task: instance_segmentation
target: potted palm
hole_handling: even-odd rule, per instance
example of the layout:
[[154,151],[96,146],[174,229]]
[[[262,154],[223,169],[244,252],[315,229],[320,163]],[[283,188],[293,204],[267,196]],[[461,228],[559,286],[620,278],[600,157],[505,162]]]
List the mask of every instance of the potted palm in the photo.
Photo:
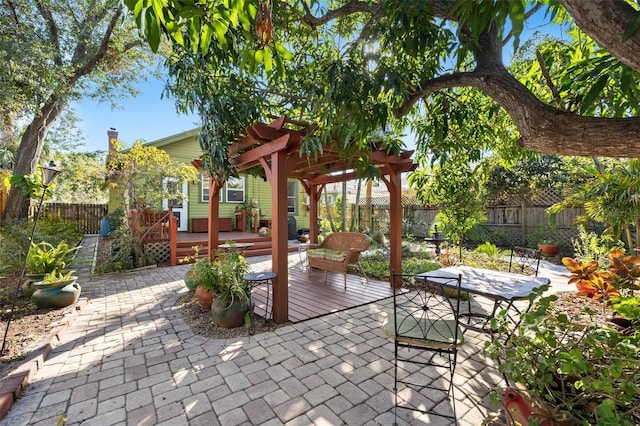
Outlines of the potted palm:
[[212,259],[200,259],[194,266],[194,271],[199,283],[196,294],[199,298],[198,293],[211,292],[213,297],[210,309],[216,325],[225,328],[233,328],[238,327],[245,323],[252,309],[251,296],[251,289],[249,285],[242,277],[249,272],[249,265],[243,256],[232,246],[228,252],[220,251],[213,254]]
[[81,246],[74,247],[70,247],[65,241],[61,241],[56,247],[48,242],[43,241],[37,244],[32,242],[27,255],[25,267],[27,272],[27,279],[22,286],[22,291],[25,296],[30,298],[35,290],[33,283],[42,281],[46,274],[56,271],[63,271],[72,260],[75,253]]

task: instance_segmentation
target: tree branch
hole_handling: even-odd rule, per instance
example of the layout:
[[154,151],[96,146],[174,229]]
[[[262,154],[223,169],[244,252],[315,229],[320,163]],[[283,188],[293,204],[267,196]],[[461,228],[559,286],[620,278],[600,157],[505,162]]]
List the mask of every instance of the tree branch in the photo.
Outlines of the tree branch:
[[305,14],[302,19],[302,21],[314,29],[331,21],[337,18],[357,13],[366,13],[376,16],[382,11],[383,3],[384,2],[372,3],[364,1],[352,0],[337,9],[327,11],[324,15],[317,17],[314,16],[304,0],[300,3],[302,3],[305,10]]
[[85,64],[75,70],[74,72],[67,81],[70,86],[71,86],[81,77],[88,74],[94,70],[98,63],[104,56],[107,51],[108,45],[113,31],[122,14],[123,9],[121,2],[113,15],[103,35],[99,49]]
[[47,7],[43,6],[41,2],[37,0],[36,5],[39,12],[45,21],[47,25],[48,30],[51,43],[55,46],[55,50],[54,63],[58,66],[62,66],[62,55],[59,37],[59,33],[58,28],[51,12]]
[[546,81],[547,85],[551,91],[554,99],[559,109],[566,110],[562,106],[562,101],[559,93],[556,86],[553,82],[539,50],[536,48],[536,57],[538,62],[541,69],[541,72]]

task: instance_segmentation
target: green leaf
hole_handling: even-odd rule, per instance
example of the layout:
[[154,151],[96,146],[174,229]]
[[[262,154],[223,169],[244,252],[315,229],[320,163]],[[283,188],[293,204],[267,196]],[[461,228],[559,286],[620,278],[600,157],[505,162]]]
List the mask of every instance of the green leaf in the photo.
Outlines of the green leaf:
[[160,25],[156,17],[149,13],[145,14],[145,35],[151,49],[155,53],[157,53],[160,41]]
[[271,52],[269,47],[267,46],[264,50],[264,60],[265,70],[269,73],[272,69],[272,57]]
[[592,105],[596,99],[600,96],[604,87],[609,79],[609,75],[602,75],[597,81],[591,88],[584,98],[580,110],[580,112],[584,114]]
[[211,38],[213,34],[213,30],[212,26],[208,23],[207,23],[202,27],[202,32],[200,36],[200,53],[205,54],[208,50],[211,40]]

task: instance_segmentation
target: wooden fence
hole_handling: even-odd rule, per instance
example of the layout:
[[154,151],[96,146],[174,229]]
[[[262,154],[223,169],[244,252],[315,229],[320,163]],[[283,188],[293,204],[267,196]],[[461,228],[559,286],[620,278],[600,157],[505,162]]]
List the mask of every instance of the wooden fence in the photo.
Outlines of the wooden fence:
[[[61,218],[66,221],[74,222],[87,234],[100,234],[100,222],[105,216],[107,212],[107,204],[80,204],[58,203],[46,203],[42,206],[41,217],[48,217]],[[37,205],[30,205],[29,216],[35,215]]]
[[[545,189],[524,197],[515,196],[505,197],[491,201],[486,212],[486,222],[475,227],[466,237],[468,241],[480,243],[486,241],[505,246],[516,244],[521,245],[534,245],[542,234],[551,232],[553,239],[564,248],[571,248],[573,239],[577,238],[576,218],[583,213],[583,209],[565,209],[557,215],[554,227],[550,230],[546,209],[562,199],[559,190]],[[435,206],[424,206],[414,197],[402,196],[403,212],[403,234],[410,234],[418,239],[432,235],[435,218],[438,212]],[[359,208],[361,229],[371,231],[379,230],[388,235],[390,229],[389,216],[389,198],[384,196],[367,199],[362,199]],[[586,227],[587,231],[601,232],[603,227],[590,222]]]

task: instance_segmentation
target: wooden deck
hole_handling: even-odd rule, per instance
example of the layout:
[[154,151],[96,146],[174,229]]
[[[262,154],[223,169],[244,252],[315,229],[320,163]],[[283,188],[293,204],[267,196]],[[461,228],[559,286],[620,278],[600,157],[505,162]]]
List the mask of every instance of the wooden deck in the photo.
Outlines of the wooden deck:
[[[393,296],[393,290],[388,281],[381,281],[370,278],[366,283],[363,277],[353,274],[347,274],[347,290],[344,289],[343,273],[327,272],[327,280],[325,284],[325,271],[313,269],[309,272],[301,269],[300,261],[297,253],[289,256],[289,305],[288,320],[294,323],[363,305]],[[253,297],[256,304],[254,311],[256,315],[263,317],[265,312],[267,285],[263,284],[253,289]],[[271,260],[252,264],[252,271],[256,272],[271,270]],[[273,299],[271,294],[269,298],[269,309],[271,309]]]
[[[343,273],[327,272],[327,280],[325,284],[325,271],[313,269],[309,272],[301,267],[306,254],[299,255],[298,250],[299,243],[290,240],[288,264],[289,278],[289,305],[288,320],[294,323],[378,301],[393,295],[393,290],[388,281],[383,281],[370,278],[367,283],[361,275],[347,274],[347,290],[344,289]],[[252,272],[270,271],[272,269],[270,244],[272,238],[265,238],[253,233],[233,232],[220,232],[218,243],[222,244],[230,240],[237,242],[254,242],[261,248],[266,244],[269,248],[265,251],[255,253],[263,255],[270,254],[265,259],[258,262],[250,260]],[[177,241],[182,245],[190,247],[196,245],[207,247],[207,233],[191,233],[179,232]],[[254,314],[264,318],[267,296],[267,285],[263,284],[253,289],[253,298],[256,304]],[[269,296],[269,310],[271,310],[273,301],[272,292]],[[254,254],[247,251],[244,256],[250,257]]]

